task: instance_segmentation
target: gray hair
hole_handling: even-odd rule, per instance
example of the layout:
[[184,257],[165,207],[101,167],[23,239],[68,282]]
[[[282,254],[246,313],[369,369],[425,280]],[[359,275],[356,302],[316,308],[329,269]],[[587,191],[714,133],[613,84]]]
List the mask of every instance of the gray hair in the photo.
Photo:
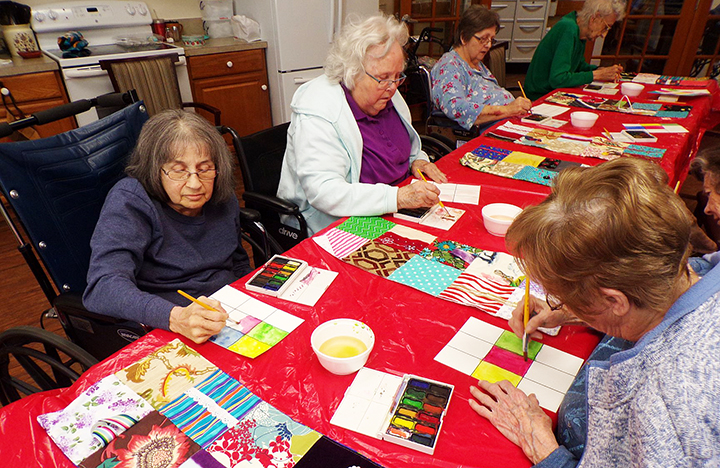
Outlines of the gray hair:
[[[379,14],[360,21],[356,20],[348,22],[334,41],[325,63],[324,71],[326,76],[333,82],[342,82],[348,89],[353,90],[355,85],[355,80],[364,74],[364,67],[368,58],[376,60],[382,58],[387,54],[394,43],[398,43],[402,47],[407,43],[409,35],[406,26],[393,17]],[[379,47],[380,51],[369,54],[370,49]]]
[[598,14],[603,17],[614,13],[616,16],[616,21],[621,21],[624,17],[627,5],[624,0],[585,0],[584,4],[577,14],[581,24],[587,24],[593,15]]
[[705,177],[709,177],[709,183],[713,186],[713,190],[717,193],[720,193],[720,148],[716,147],[712,147],[701,151],[695,159],[691,163],[689,171],[690,173],[695,175],[699,180],[703,180]]
[[161,169],[163,165],[173,160],[181,150],[192,145],[211,158],[217,170],[217,174],[210,203],[218,203],[228,200],[234,192],[234,161],[223,138],[214,126],[197,113],[180,110],[166,110],[150,118],[144,125],[125,172],[139,181],[150,197],[168,203],[169,198],[162,185],[161,176]]

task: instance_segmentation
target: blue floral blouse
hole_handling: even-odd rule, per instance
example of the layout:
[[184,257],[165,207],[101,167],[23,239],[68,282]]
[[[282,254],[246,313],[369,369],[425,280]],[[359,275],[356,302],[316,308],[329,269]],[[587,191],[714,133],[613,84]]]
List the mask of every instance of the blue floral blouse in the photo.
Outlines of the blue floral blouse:
[[485,65],[481,61],[479,71],[472,68],[463,60],[456,51],[451,50],[442,56],[431,71],[432,83],[432,94],[435,107],[441,110],[445,115],[454,120],[464,128],[470,130],[485,105],[507,105],[515,100],[514,96],[498,84],[497,80]]

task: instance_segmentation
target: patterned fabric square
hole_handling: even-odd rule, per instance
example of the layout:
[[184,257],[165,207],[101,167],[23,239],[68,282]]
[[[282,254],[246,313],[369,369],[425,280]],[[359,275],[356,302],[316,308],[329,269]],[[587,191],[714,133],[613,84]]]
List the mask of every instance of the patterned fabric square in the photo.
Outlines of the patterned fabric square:
[[501,307],[507,302],[516,287],[510,285],[505,280],[493,275],[478,275],[464,272],[449,286],[437,296],[446,300],[477,308],[485,312],[492,314],[496,314]]
[[540,168],[548,170],[556,170],[562,161],[558,159],[545,158],[538,166]]
[[429,245],[425,242],[414,239],[410,239],[401,236],[391,231],[388,231],[373,241],[373,242],[395,248],[396,249],[405,251],[417,254]]
[[623,156],[624,148],[616,144],[612,144],[604,140],[608,143],[594,142],[586,147],[579,156],[586,157],[592,157],[607,160],[615,159]]
[[410,252],[399,250],[390,246],[375,241],[371,241],[342,260],[374,274],[384,277],[388,277],[395,271],[416,255]]
[[96,452],[79,464],[79,468],[139,467],[152,467],[156,466],[171,467],[178,467],[193,455],[200,450],[200,446],[192,440],[171,422],[169,418],[154,410],[133,426],[113,440],[103,449]]
[[554,179],[559,173],[552,171],[530,166],[524,166],[522,170],[515,174],[513,178],[517,180],[522,180],[542,185],[551,186]]
[[196,387],[192,387],[174,401],[163,407],[160,411],[171,419],[175,425],[196,442],[205,448],[229,428],[235,426],[242,417],[260,402],[259,398],[253,394],[236,380],[219,370]]
[[657,111],[661,109],[662,108],[662,104],[652,103],[633,103],[633,109],[653,110]]
[[587,141],[579,141],[566,138],[557,138],[557,139],[550,141],[545,148],[551,151],[556,152],[567,154],[576,155],[581,155],[581,154],[589,144]]
[[499,161],[490,159],[477,156],[471,153],[467,153],[461,157],[459,161],[462,165],[481,172],[489,172],[491,167],[495,165]]
[[525,361],[524,357],[511,352],[496,346],[490,349],[490,352],[484,357],[484,361],[498,366],[522,377],[527,371],[534,361],[530,359]]
[[[62,410],[37,416],[38,423],[43,427],[54,442],[73,463],[77,464],[105,445],[106,441],[119,434],[150,413],[154,409],[134,391],[118,380],[116,376],[110,375],[95,383]],[[113,432],[107,437],[101,430],[99,435],[95,433],[98,426],[105,426]],[[119,420],[116,424],[109,425],[110,420]]]
[[536,167],[546,159],[540,156],[534,155],[527,153],[516,151],[514,151],[507,156],[507,157],[503,159],[504,162],[509,163],[520,164],[520,165]]
[[436,240],[420,252],[420,255],[429,260],[435,261],[464,271],[476,257],[476,255],[482,254],[485,250],[463,244],[450,240],[444,240],[440,241]]
[[265,402],[261,402],[244,417],[238,424],[227,431],[206,450],[211,454],[227,468],[245,467],[256,467],[290,468],[294,466],[322,436],[315,431],[293,420]]
[[334,255],[338,258],[342,258],[354,251],[367,242],[367,239],[340,229],[334,228],[327,231],[326,236],[332,248]]
[[[523,356],[522,340],[516,336],[513,332],[508,331],[504,331],[502,335],[498,339],[495,344],[496,346],[516,354],[516,355]],[[530,339],[528,347],[528,360],[534,360],[543,345],[539,342]]]
[[481,361],[471,376],[479,380],[485,380],[492,383],[498,382],[502,380],[508,380],[516,387],[522,379],[522,377],[507,370],[485,361]]
[[524,166],[517,164],[512,163],[508,163],[504,161],[500,161],[488,169],[488,172],[504,177],[511,178],[521,170]]
[[336,228],[364,238],[372,240],[378,237],[392,228],[396,224],[379,217],[362,217],[352,216]]
[[119,380],[123,382],[148,401],[155,409],[159,409],[163,406],[176,398],[187,389],[201,382],[218,369],[217,367],[197,352],[176,339],[135,363],[116,373]]
[[657,117],[674,118],[686,118],[689,114],[688,112],[682,111],[662,111],[662,110],[657,112],[655,116]]
[[424,258],[416,254],[403,267],[396,270],[388,277],[389,279],[414,288],[435,296],[439,294],[457,279],[461,272],[454,268]]
[[501,160],[505,157],[511,153],[511,150],[496,148],[484,145],[480,145],[477,149],[472,150],[472,154],[482,158],[490,159],[495,160]]

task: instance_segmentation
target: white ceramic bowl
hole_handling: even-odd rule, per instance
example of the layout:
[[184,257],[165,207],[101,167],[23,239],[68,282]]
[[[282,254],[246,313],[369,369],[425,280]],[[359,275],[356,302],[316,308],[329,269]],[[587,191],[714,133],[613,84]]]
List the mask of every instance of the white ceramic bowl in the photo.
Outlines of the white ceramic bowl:
[[588,129],[594,125],[598,118],[598,114],[593,113],[584,111],[577,111],[571,113],[571,121],[572,125],[579,128]]
[[[332,373],[339,375],[346,375],[356,372],[364,366],[374,346],[375,338],[373,331],[368,326],[361,322],[353,319],[341,318],[328,321],[318,326],[311,335],[311,346],[322,366]],[[334,338],[344,339],[350,337],[352,343],[354,339],[359,340],[365,345],[366,349],[358,354],[348,357],[335,357],[320,351],[324,344]],[[347,351],[347,343],[336,343],[335,350]]]
[[490,234],[497,236],[504,237],[509,227],[515,218],[522,210],[520,207],[511,204],[501,203],[486,204],[482,209],[482,214],[485,227]]
[[641,84],[630,82],[625,82],[621,84],[621,90],[622,94],[631,97],[637,96],[641,93],[644,88],[645,87]]

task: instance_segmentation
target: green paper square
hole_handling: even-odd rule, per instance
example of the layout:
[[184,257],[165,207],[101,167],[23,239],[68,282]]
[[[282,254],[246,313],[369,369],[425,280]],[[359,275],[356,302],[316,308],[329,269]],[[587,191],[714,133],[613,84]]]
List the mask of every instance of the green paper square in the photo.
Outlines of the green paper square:
[[[497,346],[508,351],[512,352],[521,356],[523,355],[522,343],[522,339],[518,338],[513,332],[508,331],[504,331],[502,335],[498,339],[495,344]],[[528,346],[528,358],[534,360],[543,345],[536,341],[530,340]]]
[[346,232],[371,240],[375,239],[391,229],[396,224],[379,217],[363,217],[353,216],[338,226],[337,228]]
[[247,335],[270,346],[274,346],[285,337],[288,333],[273,326],[265,322],[261,322],[254,327]]

